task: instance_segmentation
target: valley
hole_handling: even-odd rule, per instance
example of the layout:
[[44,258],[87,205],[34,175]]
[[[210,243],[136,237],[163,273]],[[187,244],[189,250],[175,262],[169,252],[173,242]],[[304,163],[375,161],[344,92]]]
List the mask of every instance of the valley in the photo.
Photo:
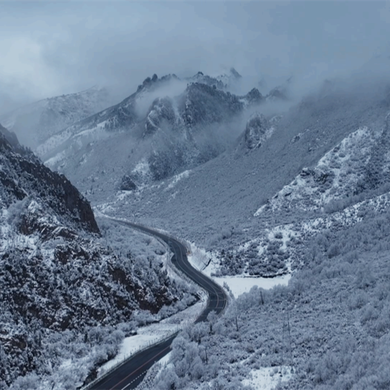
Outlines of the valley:
[[257,70],[246,75],[247,67],[226,67],[220,73],[170,67],[170,71],[126,82],[119,88],[97,86],[70,93],[45,98],[0,114],[0,390],[152,389],[159,390],[315,390],[389,390],[390,304],[390,211],[390,58],[380,54],[342,74],[315,78],[285,75],[277,80]]

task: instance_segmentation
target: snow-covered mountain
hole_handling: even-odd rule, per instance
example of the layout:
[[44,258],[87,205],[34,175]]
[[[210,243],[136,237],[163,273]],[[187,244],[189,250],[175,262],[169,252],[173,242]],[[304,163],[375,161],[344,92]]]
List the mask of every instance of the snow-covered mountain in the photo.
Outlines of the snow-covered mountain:
[[22,144],[30,147],[35,148],[52,135],[76,122],[102,110],[110,105],[110,97],[108,91],[104,88],[94,87],[83,91],[76,93],[47,98],[15,110],[11,112],[0,115],[0,121],[7,129],[15,132]]
[[[386,370],[375,356],[386,357],[390,325],[387,308],[389,279],[386,265],[389,257],[390,155],[390,77],[370,78],[370,67],[345,80],[328,80],[319,90],[286,107],[289,82],[263,96],[256,88],[243,96],[234,95],[223,80],[199,73],[184,81],[173,75],[147,78],[133,94],[118,104],[73,124],[49,138],[37,148],[47,166],[68,174],[99,211],[165,229],[204,248],[205,262],[217,280],[267,278],[296,273],[289,286],[268,292],[256,288],[235,302],[219,322],[189,332],[174,347],[172,362],[160,378],[161,389],[171,386],[192,389],[208,389],[210,383],[225,389],[230,382],[239,389],[249,372],[272,366],[285,367],[287,361],[295,368],[289,372],[295,377],[283,388],[302,388],[302,382],[309,388],[353,388],[350,380],[372,383],[383,389],[387,386]],[[171,284],[157,268],[147,277],[132,264],[126,269],[148,293],[142,296],[155,303],[161,291],[151,287],[158,280],[168,302],[184,292]],[[95,266],[83,258],[85,234],[89,237],[86,221],[81,234],[77,227],[77,215],[65,210],[65,216],[49,213],[77,233],[67,243],[86,268],[95,275]],[[109,280],[115,291],[123,275],[121,270],[111,276],[107,251],[99,251],[100,282],[86,287],[94,291]],[[39,210],[23,199],[14,206],[5,206],[4,227],[15,209]],[[56,246],[40,237],[44,251],[55,260]],[[123,300],[134,302],[134,308],[147,303],[126,292]],[[18,174],[9,172],[4,176],[14,178],[7,186],[18,189]],[[374,352],[369,356],[370,370],[363,371],[367,347]],[[10,144],[20,148],[12,135],[3,130]],[[23,232],[5,242],[23,242]],[[204,341],[215,356],[208,362]],[[345,334],[352,334],[355,342],[347,345]],[[108,324],[115,324],[111,312],[107,309]],[[258,337],[258,326],[265,323],[264,334]],[[182,344],[194,354],[180,354]],[[275,323],[281,323],[279,335],[275,333]],[[353,360],[344,358],[351,348]],[[43,211],[52,206],[45,201]],[[14,196],[25,196],[17,189]],[[101,291],[103,303],[108,298]],[[53,231],[46,227],[41,234]],[[340,348],[340,336],[345,342]]]
[[[50,171],[30,150],[20,146],[15,135],[0,125],[0,286],[0,375],[1,389],[10,384],[12,389],[35,388],[39,382],[44,388],[51,387],[51,381],[64,389],[66,381],[81,384],[89,375],[93,376],[97,367],[115,354],[124,335],[135,332],[138,324],[154,320],[153,314],[187,296],[189,302],[194,301],[194,297],[186,293],[187,287],[178,284],[168,276],[164,263],[165,251],[162,246],[150,240],[143,245],[140,238],[132,239],[129,232],[128,243],[119,252],[107,247],[107,236],[102,236],[89,203],[69,181],[65,176]],[[115,237],[110,235],[110,244],[115,248]],[[70,358],[75,364],[70,366],[66,363]],[[29,373],[33,373],[26,379],[22,378]]]
[[206,75],[202,72],[199,72],[193,76],[186,79],[188,82],[205,84],[210,86],[214,86],[219,89],[234,92],[235,88],[237,88],[242,78],[242,77],[234,68],[230,68],[229,71],[215,76]]
[[[49,167],[66,173],[102,210],[168,227],[173,223],[178,234],[195,239],[204,245],[230,251],[228,261],[221,265],[221,272],[232,274],[236,272],[269,276],[287,272],[298,265],[299,249],[289,251],[293,237],[302,239],[303,219],[311,226],[331,226],[331,214],[378,194],[385,184],[388,165],[386,148],[389,104],[389,87],[382,81],[367,79],[365,70],[346,80],[327,80],[319,89],[286,108],[292,78],[264,96],[255,88],[244,96],[233,95],[221,80],[201,73],[183,81],[174,75],[147,78],[133,94],[120,103],[73,125],[52,137],[38,149]],[[259,232],[259,226],[267,226],[268,231]],[[312,227],[314,234],[320,231]]]
[[287,273],[293,274],[287,286],[277,286],[269,291],[255,287],[234,300],[224,315],[189,329],[174,341],[171,359],[158,373],[150,388],[162,389],[175,388],[192,390],[227,389],[283,389],[389,389],[389,369],[390,326],[389,315],[390,204],[389,149],[390,111],[390,68],[387,60],[386,74],[377,78],[371,67],[347,80],[333,80],[325,83],[317,93],[307,96],[280,117],[269,115],[264,104],[251,116],[234,146],[206,163],[148,187],[122,192],[99,207],[113,214],[120,214],[164,227],[208,249],[200,263],[221,285],[225,282],[230,286],[253,283],[262,287],[265,280]]
[[[223,152],[237,137],[247,116],[251,115],[252,111],[266,100],[255,87],[247,94],[241,97],[227,91],[227,84],[218,79],[198,73],[193,78],[182,80],[173,74],[159,78],[155,75],[144,80],[135,93],[118,104],[89,117],[55,134],[37,148],[37,152],[49,167],[67,174],[82,191],[92,190],[97,177],[104,171],[110,173],[105,190],[113,191],[119,188],[124,178],[137,186],[164,179],[182,171],[206,162]],[[236,80],[239,76],[233,72],[233,76]]]
[[[286,272],[300,265],[299,259],[302,243],[325,229],[338,228],[344,222],[346,228],[359,221],[360,211],[370,206],[374,212],[382,212],[381,202],[387,200],[388,170],[388,152],[389,90],[386,83],[368,82],[360,77],[352,81],[326,82],[319,91],[305,97],[297,104],[281,115],[270,113],[266,104],[257,106],[246,123],[241,128],[241,133],[231,147],[208,162],[192,168],[157,183],[110,197],[103,202],[99,196],[91,194],[92,198],[102,209],[173,229],[180,236],[188,237],[206,247],[223,249],[220,268],[221,273],[271,276]],[[96,180],[96,187],[104,189],[104,184]]]

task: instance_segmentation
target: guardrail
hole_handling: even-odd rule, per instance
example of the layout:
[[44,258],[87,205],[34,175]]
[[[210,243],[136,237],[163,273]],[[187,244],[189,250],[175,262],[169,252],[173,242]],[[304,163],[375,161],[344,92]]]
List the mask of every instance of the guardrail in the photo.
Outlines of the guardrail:
[[[154,388],[157,376],[162,368],[166,367],[166,362],[163,366],[160,361],[158,361],[148,370],[146,375],[142,382],[134,389],[137,390],[149,390]],[[144,371],[142,375],[145,373]]]

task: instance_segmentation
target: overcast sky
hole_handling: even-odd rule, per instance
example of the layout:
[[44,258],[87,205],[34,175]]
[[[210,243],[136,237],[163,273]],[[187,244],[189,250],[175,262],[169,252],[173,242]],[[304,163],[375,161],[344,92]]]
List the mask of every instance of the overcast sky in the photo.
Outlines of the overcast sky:
[[0,50],[2,57],[0,64],[0,113],[20,104],[46,97],[85,89],[96,84],[116,86],[123,95],[130,95],[142,80],[156,72],[159,76],[169,73],[185,76],[200,71],[214,74],[233,66],[244,76],[259,80],[264,75],[284,78],[294,74],[311,84],[320,77],[349,72],[377,54],[390,53],[390,2],[291,1],[287,2],[238,1],[234,2],[208,1],[187,2],[179,1],[140,2],[128,1],[73,1],[5,2],[0,0]]

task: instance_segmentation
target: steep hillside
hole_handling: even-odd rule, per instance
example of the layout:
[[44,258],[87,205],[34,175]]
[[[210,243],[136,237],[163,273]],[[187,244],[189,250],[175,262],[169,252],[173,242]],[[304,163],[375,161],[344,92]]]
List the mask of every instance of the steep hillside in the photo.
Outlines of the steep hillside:
[[[179,174],[168,180],[135,190],[119,193],[98,206],[107,211],[141,219],[147,223],[175,230],[178,235],[185,236],[208,248],[222,250],[220,272],[224,274],[242,273],[251,275],[270,276],[287,272],[300,264],[299,259],[302,246],[315,234],[332,226],[338,230],[343,223],[347,227],[359,220],[356,216],[366,207],[382,210],[388,189],[387,162],[389,94],[386,84],[364,84],[336,82],[332,87],[327,82],[318,93],[308,96],[281,116],[262,114],[262,105],[248,121],[235,145],[217,157],[202,165]],[[364,88],[366,94],[358,94]],[[101,200],[92,195],[97,203]]]
[[[388,389],[390,384],[389,370],[390,324],[389,318],[390,200],[389,156],[390,102],[388,78],[379,84],[366,80],[338,85],[326,83],[318,95],[305,98],[298,106],[274,121],[260,114],[250,119],[234,150],[219,157],[203,166],[176,177],[149,192],[122,194],[122,207],[130,207],[142,197],[152,211],[143,210],[153,223],[163,224],[172,212],[171,228],[193,237],[216,251],[207,253],[217,279],[250,281],[246,277],[271,277],[286,273],[293,273],[288,286],[278,286],[269,291],[256,287],[235,299],[222,318],[210,317],[208,324],[200,324],[184,332],[175,340],[169,361],[159,372],[151,387],[163,390],[171,388],[191,390],[226,389],[316,389],[321,390],[346,389]],[[103,206],[115,213],[118,201]],[[207,232],[214,234],[209,244]],[[182,204],[187,196],[190,200]]]
[[209,324],[200,324],[183,332],[174,342],[170,360],[162,369],[156,380],[149,388],[164,390],[171,388],[193,390],[226,389],[254,390],[265,389],[296,390],[372,389],[385,390],[389,388],[390,380],[389,370],[390,326],[389,307],[390,303],[389,240],[389,211],[380,215],[366,215],[363,221],[351,227],[312,237],[300,255],[305,267],[293,276],[288,286],[278,286],[269,291],[255,287],[235,300],[222,318],[210,318]]
[[[165,305],[170,305],[188,295],[188,302],[195,300],[185,292],[188,288],[170,279],[164,266],[165,252],[157,243],[141,251],[137,248],[141,245],[129,234],[129,244],[117,251],[107,247],[107,235],[101,235],[89,203],[65,177],[51,171],[38,160],[30,150],[20,146],[14,134],[0,126],[0,216],[1,224],[0,247],[0,363],[0,389],[6,389],[8,384],[13,389],[34,389],[44,382],[51,388],[50,381],[63,388],[69,380],[75,385],[80,384],[92,373],[96,366],[114,356],[124,335],[136,331],[137,325],[154,319],[151,313],[156,313]],[[65,370],[67,359],[79,362]],[[30,373],[26,378],[18,377]],[[127,327],[119,324],[128,322]]]
[[0,123],[17,134],[21,143],[32,148],[35,148],[59,131],[82,119],[102,110],[110,105],[110,99],[108,91],[103,88],[94,87],[81,92],[48,98],[20,108],[8,113],[0,114]]

